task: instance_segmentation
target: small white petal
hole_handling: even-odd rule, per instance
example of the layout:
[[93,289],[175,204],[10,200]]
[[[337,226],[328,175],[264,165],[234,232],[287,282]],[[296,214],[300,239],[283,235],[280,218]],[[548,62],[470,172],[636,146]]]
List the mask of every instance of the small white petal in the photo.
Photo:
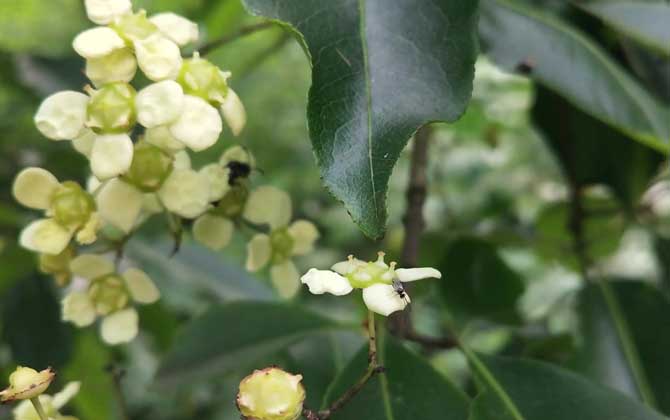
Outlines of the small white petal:
[[380,315],[387,316],[394,312],[403,310],[407,306],[408,296],[406,297],[407,301],[399,296],[392,285],[382,284],[375,284],[364,289],[363,290],[363,299],[368,309]]
[[75,150],[88,158],[90,158],[95,140],[97,136],[93,131],[88,129],[84,129],[81,135],[76,138],[72,140],[72,144]]
[[247,245],[247,252],[246,269],[251,272],[257,271],[266,265],[270,260],[272,250],[269,236],[265,234],[256,234]]
[[85,128],[85,123],[87,115],[87,105],[89,100],[88,96],[82,93],[73,91],[63,91],[54,94],[46,98],[40,105],[34,118],[34,121],[39,131],[46,137],[53,140],[70,140],[79,136]]
[[105,317],[102,322],[101,327],[101,336],[106,343],[113,345],[129,342],[137,336],[138,332],[138,324],[139,322],[138,315],[135,309],[131,308],[119,311]]
[[23,205],[30,208],[43,210],[49,208],[52,195],[60,185],[55,176],[42,168],[32,167],[23,170],[18,174],[13,184],[13,194],[17,201]]
[[141,90],[136,97],[136,108],[138,121],[145,127],[150,128],[155,127],[169,123],[176,119],[182,113],[184,102],[184,95],[181,86],[177,83],[171,80],[166,80],[149,85]]
[[113,83],[117,82],[128,83],[134,78],[137,70],[137,62],[131,49],[127,48],[123,48],[112,51],[110,54],[97,58],[87,59],[85,72],[87,77],[97,86],[101,86],[108,83]]
[[103,180],[115,177],[125,172],[129,169],[132,162],[133,152],[133,142],[127,134],[110,134],[97,136],[94,143],[91,154],[91,169],[93,173],[98,179]]
[[92,324],[95,321],[96,315],[93,303],[87,293],[75,291],[76,292],[70,292],[62,301],[62,320],[72,323],[79,327],[85,327]]
[[123,48],[125,44],[123,40],[113,29],[106,27],[97,27],[83,31],[77,35],[73,42],[73,47],[78,54],[83,57],[88,59],[104,57],[117,49]]
[[313,268],[301,277],[301,282],[307,285],[311,293],[319,295],[321,294],[328,293],[338,296],[346,295],[350,293],[353,289],[351,285],[347,279],[335,272],[328,270],[318,270]]
[[103,185],[101,181],[96,178],[95,176],[91,175],[87,180],[86,188],[87,192],[92,193],[90,194],[95,194],[102,185]]
[[253,191],[249,197],[244,212],[244,217],[251,222],[257,224],[267,224],[273,229],[287,226],[290,220],[292,211],[292,206],[290,196],[284,191],[271,186],[261,186]]
[[254,168],[256,165],[255,159],[249,150],[244,147],[238,145],[234,145],[236,146],[229,147],[222,155],[218,163],[225,168],[232,161],[245,163]]
[[175,153],[173,165],[174,170],[190,170],[192,167],[191,160],[189,154],[184,150]]
[[[168,126],[157,126],[159,127],[147,128],[145,131],[145,135],[144,140],[168,153],[172,154],[184,149],[185,145],[174,138],[169,129]],[[186,167],[190,169],[190,164]]]
[[208,179],[210,190],[210,195],[209,202],[215,202],[223,198],[226,193],[231,189],[228,181],[230,170],[221,166],[221,165],[215,163],[204,166],[199,172]]
[[197,24],[183,17],[173,13],[161,13],[153,16],[148,19],[158,27],[162,34],[177,44],[181,46],[197,41],[199,37],[199,32]]
[[89,280],[93,280],[98,278],[115,272],[114,264],[110,260],[95,254],[83,254],[74,258],[70,263],[70,271],[75,275]]
[[195,218],[205,212],[209,205],[209,186],[206,177],[197,172],[188,169],[180,170],[175,169],[165,181],[158,193],[160,199],[167,209],[176,214],[189,219]]
[[154,81],[159,81],[169,79],[175,79],[179,73],[183,62],[179,48],[175,43],[161,35],[156,34],[149,37],[143,40],[139,40],[134,42],[137,60],[140,68],[147,78]]
[[367,264],[366,262],[355,258],[350,257],[348,260],[339,262],[333,265],[331,269],[338,273],[342,275],[347,275],[352,273],[358,268],[366,266]]
[[35,252],[54,255],[60,254],[68,245],[72,237],[73,233],[56,222],[52,219],[41,219],[33,222],[23,229],[20,235],[19,242],[22,247]]
[[105,25],[113,22],[118,17],[132,11],[132,5],[130,0],[85,0],[86,13],[89,19],[95,23],[101,25]]
[[105,183],[100,189],[96,197],[96,202],[99,214],[105,222],[109,223],[128,234],[135,226],[140,214],[143,203],[143,195],[141,191],[118,178],[115,178]]
[[52,403],[54,408],[58,410],[65,406],[80,390],[81,386],[81,382],[68,382],[62,390],[54,395]]
[[319,233],[315,225],[311,222],[304,220],[298,220],[289,226],[288,230],[294,241],[292,253],[294,255],[304,255],[312,251],[314,246],[314,242],[318,239]]
[[220,109],[222,115],[227,124],[230,128],[234,136],[238,136],[246,124],[247,117],[245,108],[239,97],[232,89],[228,89],[228,92],[223,103],[221,104]]
[[196,152],[204,150],[210,147],[216,143],[222,130],[222,123],[221,118],[216,109],[201,98],[185,94],[183,111],[179,118],[170,125],[170,131],[175,138]]
[[195,222],[193,226],[193,236],[197,241],[211,249],[216,250],[220,250],[227,246],[232,238],[234,228],[234,224],[226,218],[209,214],[206,214],[199,217]]
[[275,288],[281,297],[285,299],[289,299],[295,296],[300,289],[300,276],[294,263],[290,259],[280,264],[271,266],[270,273],[272,282]]
[[396,269],[395,272],[396,275],[401,282],[410,282],[423,279],[430,278],[434,278],[441,279],[441,272],[433,268],[427,267],[421,267],[423,268],[400,269]]
[[156,302],[160,297],[160,292],[149,276],[141,270],[135,268],[131,268],[123,273],[123,277],[126,283],[126,285],[131,296],[136,302],[147,304]]

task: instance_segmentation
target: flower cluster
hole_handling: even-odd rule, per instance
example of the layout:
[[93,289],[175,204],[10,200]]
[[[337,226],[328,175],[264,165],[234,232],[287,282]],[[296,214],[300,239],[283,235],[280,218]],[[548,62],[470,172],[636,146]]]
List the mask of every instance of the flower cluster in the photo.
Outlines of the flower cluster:
[[377,260],[368,262],[357,259],[350,255],[346,261],[339,262],[333,265],[332,270],[319,270],[315,268],[310,269],[301,279],[302,283],[307,285],[311,293],[316,294],[328,293],[339,296],[350,294],[355,289],[362,289],[363,300],[368,309],[380,315],[387,316],[394,312],[404,310],[410,300],[402,284],[428,278],[441,278],[441,274],[438,270],[428,267],[404,269],[396,267],[396,263],[392,262],[388,266],[384,260],[384,253],[379,251]]
[[[59,141],[70,140],[74,148],[89,160],[92,174],[85,188],[74,181],[61,182],[47,170],[35,167],[25,168],[15,179],[13,193],[18,202],[30,208],[44,212],[44,217],[29,224],[20,234],[20,245],[39,254],[39,270],[53,276],[59,286],[67,288],[62,303],[62,319],[83,328],[100,320],[101,337],[110,345],[131,341],[138,334],[138,315],[134,304],[150,304],[159,299],[160,293],[149,277],[137,268],[122,270],[101,254],[117,250],[154,214],[167,214],[171,235],[180,240],[184,226],[192,225],[193,238],[215,251],[223,248],[231,241],[235,228],[258,231],[248,245],[247,269],[254,272],[269,265],[272,281],[282,297],[292,297],[299,289],[299,273],[291,258],[309,252],[319,235],[313,223],[302,220],[291,223],[292,205],[288,194],[272,186],[250,187],[250,177],[257,167],[251,152],[242,146],[230,146],[218,160],[199,168],[192,167],[190,153],[203,151],[215,145],[221,135],[224,121],[236,137],[246,124],[246,112],[239,97],[228,85],[229,74],[195,53],[189,59],[183,59],[179,48],[199,40],[198,25],[171,12],[148,16],[144,10],[133,12],[130,0],[85,0],[87,16],[99,26],[83,31],[73,41],[73,49],[86,60],[85,73],[91,82],[82,92],[64,91],[48,96],[38,108],[34,120],[39,131],[49,139]],[[132,84],[139,70],[150,83],[136,88]]]

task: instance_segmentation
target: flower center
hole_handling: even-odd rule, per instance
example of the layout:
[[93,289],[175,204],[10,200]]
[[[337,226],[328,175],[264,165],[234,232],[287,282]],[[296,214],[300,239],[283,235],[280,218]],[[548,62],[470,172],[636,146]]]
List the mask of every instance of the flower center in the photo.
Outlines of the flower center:
[[357,288],[365,288],[375,284],[392,284],[395,275],[394,272],[396,264],[395,262],[391,262],[389,267],[384,261],[384,253],[380,252],[378,260],[373,262],[368,262],[358,267],[352,272],[346,275],[352,287]]
[[178,77],[177,81],[182,87],[185,93],[190,95],[197,96],[215,105],[220,105],[224,100],[228,92],[228,88],[225,75],[212,63],[197,56],[191,59],[185,60]]
[[105,86],[98,90],[89,89],[90,100],[87,107],[87,116],[88,114],[87,126],[97,133],[121,133],[129,131],[134,125],[136,120],[135,101],[136,91],[132,86],[126,83],[112,83]]
[[63,183],[59,189],[53,196],[51,202],[51,209],[55,220],[60,224],[69,228],[77,228],[83,226],[89,219],[91,214],[95,209],[95,204],[93,198],[76,183],[71,181],[68,181]]
[[133,41],[145,39],[154,34],[159,32],[159,28],[147,18],[146,11],[142,10],[134,14],[126,14],[120,17],[111,27],[127,42],[131,44]]
[[140,142],[135,147],[131,166],[124,178],[130,183],[145,192],[153,192],[157,191],[171,172],[173,167],[173,159],[159,148],[145,142]]
[[294,243],[294,239],[289,233],[287,228],[283,228],[273,231],[270,235],[270,239],[272,250],[272,264],[279,264],[289,259],[292,254]]
[[129,298],[122,278],[114,273],[94,280],[90,286],[88,292],[89,296],[93,302],[96,312],[100,315],[106,315],[124,308],[128,302]]

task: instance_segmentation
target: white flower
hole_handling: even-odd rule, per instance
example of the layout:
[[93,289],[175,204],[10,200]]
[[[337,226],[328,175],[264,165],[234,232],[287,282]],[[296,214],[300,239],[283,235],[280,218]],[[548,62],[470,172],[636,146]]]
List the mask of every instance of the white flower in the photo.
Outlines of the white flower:
[[157,26],[162,34],[180,46],[182,46],[198,40],[199,36],[199,32],[197,24],[183,17],[170,12],[153,15],[149,20]]
[[290,198],[287,193],[276,188],[268,186],[263,186],[253,191],[248,198],[243,216],[252,223],[269,225],[271,229],[270,234],[256,234],[247,245],[247,257],[246,268],[250,271],[256,271],[271,263],[270,273],[273,284],[282,297],[289,298],[295,295],[299,289],[299,274],[291,258],[309,253],[319,235],[315,225],[308,221],[299,220],[290,225],[292,207]]
[[132,162],[133,154],[133,142],[127,134],[107,134],[105,135],[100,135],[95,138],[91,153],[91,169],[94,175],[100,180],[106,180],[117,176],[125,172],[129,169]]
[[130,48],[121,48],[113,51],[109,54],[98,58],[93,58],[86,60],[86,76],[97,86],[101,86],[108,83],[113,83],[117,82],[128,83],[134,78],[137,70],[137,62],[133,53]]
[[176,119],[182,112],[184,104],[184,95],[181,86],[177,83],[171,80],[166,80],[149,85],[141,90],[136,97],[136,107],[138,120],[144,127],[151,128],[166,124]]
[[[69,382],[62,391],[52,396],[43,394],[38,397],[44,411],[49,419],[62,420],[78,420],[71,416],[64,416],[59,412],[79,391],[81,386],[80,382]],[[26,400],[17,405],[13,412],[14,420],[40,420],[39,416],[31,402]]]
[[19,240],[22,247],[39,253],[55,255],[61,253],[67,246],[75,233],[84,231],[86,233],[76,237],[81,243],[89,243],[95,239],[95,233],[98,227],[96,222],[95,205],[92,198],[78,184],[71,182],[60,183],[50,172],[40,168],[26,168],[17,175],[13,185],[13,194],[17,201],[27,207],[44,211],[49,217],[32,222],[21,232]]
[[310,269],[301,279],[302,283],[307,285],[311,293],[316,294],[329,293],[340,296],[350,293],[355,287],[363,290],[363,299],[368,309],[383,316],[387,316],[394,312],[405,309],[410,300],[401,283],[416,281],[427,278],[441,278],[441,273],[437,270],[429,267],[406,269],[396,269],[394,261],[388,266],[384,261],[384,253],[380,252],[377,260],[373,262],[365,262],[354,258],[350,256],[348,260],[337,263],[329,270]]
[[148,79],[155,81],[159,81],[167,79],[175,79],[179,73],[183,62],[179,48],[174,42],[159,34],[155,34],[145,39],[134,41],[134,45],[139,66]]
[[124,47],[126,42],[119,36],[117,32],[108,27],[96,27],[84,31],[77,35],[73,42],[73,47],[79,55],[87,59],[100,58],[106,56],[116,50]]
[[209,206],[209,188],[207,177],[197,172],[190,169],[175,169],[165,181],[163,185],[157,194],[162,203],[169,211],[182,217],[191,219],[195,218],[205,212]]
[[95,23],[101,25],[105,25],[113,22],[118,17],[131,12],[132,8],[131,0],[85,0],[86,13],[89,19]]
[[46,98],[40,105],[34,118],[34,121],[39,131],[46,137],[53,140],[70,140],[79,136],[85,129],[85,125],[87,114],[87,105],[90,98],[85,94],[73,91],[61,91]]
[[224,101],[221,105],[220,108],[221,113],[227,124],[230,128],[234,136],[238,136],[246,124],[247,117],[245,108],[239,97],[230,87]]
[[130,341],[138,334],[138,317],[137,312],[129,303],[130,299],[141,304],[147,304],[155,302],[159,299],[160,293],[149,277],[143,271],[133,268],[129,269],[122,274],[117,274],[112,263],[99,255],[83,254],[71,260],[70,269],[73,274],[87,280],[86,291],[72,291],[62,301],[63,311],[62,316],[64,321],[68,321],[80,327],[84,327],[92,324],[98,316],[103,317],[100,329],[103,340],[112,345]]
[[176,139],[184,144],[194,151],[201,151],[210,147],[216,143],[222,130],[222,123],[221,118],[217,110],[201,98],[189,95],[185,95],[183,113],[169,127],[171,133]]

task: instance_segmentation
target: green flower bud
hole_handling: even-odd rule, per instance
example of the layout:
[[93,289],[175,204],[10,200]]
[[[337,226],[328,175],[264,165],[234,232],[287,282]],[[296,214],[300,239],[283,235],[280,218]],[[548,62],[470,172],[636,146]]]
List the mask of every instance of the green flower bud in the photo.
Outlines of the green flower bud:
[[173,158],[159,148],[146,142],[142,141],[135,145],[132,163],[130,168],[125,175],[124,179],[144,192],[153,192],[157,191],[171,172],[173,168]]
[[243,211],[249,195],[249,192],[245,184],[238,183],[233,185],[219,202],[214,211],[217,214],[219,214],[228,218],[235,218],[241,215]]
[[218,106],[223,104],[228,93],[227,79],[231,74],[221,71],[217,66],[206,60],[199,57],[196,53],[192,59],[185,60],[176,81],[180,83],[186,94],[199,97],[212,104]]
[[292,375],[276,367],[272,367],[255,371],[240,383],[237,398],[237,406],[244,418],[258,420],[297,420],[301,415],[306,394],[302,383],[302,375]]
[[116,274],[110,274],[94,280],[88,290],[88,295],[94,306],[96,312],[100,315],[106,315],[124,308],[127,304],[129,300],[128,293],[122,277]]
[[126,42],[131,43],[136,41],[145,39],[154,34],[159,33],[159,28],[147,18],[145,9],[133,14],[127,14],[123,15],[113,24],[111,26]]
[[93,199],[77,182],[67,181],[62,183],[51,199],[51,204],[50,208],[53,214],[54,219],[61,225],[70,228],[79,228],[86,224],[96,207]]
[[88,104],[87,111],[87,126],[97,133],[122,133],[130,131],[133,127],[136,121],[135,101],[136,91],[132,86],[126,83],[114,83],[103,86],[100,90],[95,90],[89,87],[88,92],[91,98]]
[[272,264],[280,264],[289,259],[293,253],[294,244],[294,240],[287,228],[281,228],[271,232],[270,237],[270,242],[272,249]]

